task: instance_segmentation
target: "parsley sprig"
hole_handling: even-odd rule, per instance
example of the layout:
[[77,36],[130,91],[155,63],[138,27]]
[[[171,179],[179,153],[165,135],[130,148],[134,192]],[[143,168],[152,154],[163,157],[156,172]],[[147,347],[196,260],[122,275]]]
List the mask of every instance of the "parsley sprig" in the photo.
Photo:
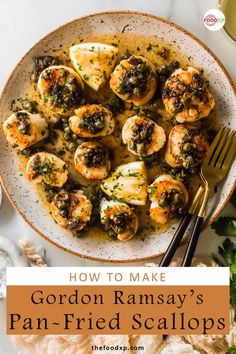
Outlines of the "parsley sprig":
[[[217,235],[221,236],[236,237],[236,217],[219,217],[212,225],[212,227],[215,231]],[[233,206],[236,208],[236,190],[230,200]]]
[[231,346],[227,351],[226,354],[236,354],[236,345]]
[[217,235],[222,236],[236,237],[236,217],[220,217],[219,219],[212,224],[212,227],[215,231]]
[[232,241],[228,238],[226,238],[221,246],[218,247],[218,253],[220,257],[220,260],[217,256],[213,255],[214,260],[216,261],[219,266],[229,267],[230,269],[230,298],[231,304],[236,310],[236,249]]
[[[225,266],[230,268],[230,300],[231,304],[236,311],[236,248],[233,243],[228,237],[223,241],[222,247],[218,247],[218,254],[220,257],[220,259],[214,255],[213,256],[214,260],[221,266]],[[211,225],[212,227],[219,236],[223,236],[236,237],[236,217],[221,217]],[[234,207],[236,207],[236,190],[230,200]],[[227,352],[229,354],[236,354],[236,346],[230,348]]]

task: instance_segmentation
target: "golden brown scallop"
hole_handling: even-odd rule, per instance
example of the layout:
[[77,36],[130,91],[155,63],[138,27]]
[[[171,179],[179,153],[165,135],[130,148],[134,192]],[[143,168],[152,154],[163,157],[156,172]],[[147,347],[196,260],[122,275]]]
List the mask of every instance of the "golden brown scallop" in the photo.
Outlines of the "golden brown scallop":
[[100,137],[109,135],[113,132],[115,125],[114,119],[111,111],[107,108],[101,105],[96,104],[87,105],[83,106],[75,110],[75,115],[69,118],[69,125],[71,130],[78,136],[87,138]]
[[6,136],[8,142],[15,147],[19,148],[21,150],[26,148],[42,140],[48,136],[48,125],[46,119],[39,114],[32,114],[26,111],[22,110],[12,114],[4,121],[3,125],[3,129]]
[[162,99],[166,110],[170,115],[175,115],[176,120],[180,123],[199,121],[197,120],[207,117],[216,104],[213,96],[206,85],[198,70],[188,66],[185,70],[181,68],[174,71],[170,77],[166,82],[163,91]]
[[27,176],[31,182],[36,184],[44,182],[52,186],[61,187],[64,185],[68,178],[68,168],[65,162],[59,158],[55,155],[47,152],[38,152],[30,157],[27,164],[26,171]]
[[110,87],[114,93],[120,97],[123,101],[130,102],[137,106],[140,106],[145,104],[151,100],[155,93],[156,88],[157,84],[157,78],[154,66],[145,57],[133,55],[127,59],[122,60],[116,67],[111,75],[110,82]]
[[147,156],[152,154],[158,151],[162,148],[165,143],[166,139],[165,133],[163,128],[155,123],[155,122],[148,118],[135,115],[135,116],[128,118],[125,123],[122,130],[122,139],[124,143],[128,146],[128,150],[134,154],[140,156]]
[[101,223],[105,225],[107,231],[113,230],[111,231],[116,235],[118,239],[122,241],[126,241],[130,239],[134,236],[137,231],[138,227],[138,218],[134,212],[127,204],[116,201],[106,201],[106,200],[101,203]]
[[91,214],[92,210],[92,204],[90,200],[82,193],[84,192],[79,190],[72,192],[62,191],[55,195],[52,201],[50,206],[53,217],[58,224],[64,228],[69,229],[73,231],[77,231],[82,230],[90,219]]
[[83,94],[84,85],[82,79],[72,68],[62,65],[56,66],[51,66],[43,70],[39,77],[38,84],[38,90],[41,97],[43,101],[50,111],[63,115],[70,115],[80,105]]
[[150,208],[150,219],[157,223],[162,224],[166,224],[173,218],[182,214],[188,202],[188,193],[186,188],[182,182],[178,180],[167,174],[165,174],[156,178],[154,182],[149,186],[149,197],[152,202]]
[[101,144],[93,141],[89,141],[83,143],[79,145],[75,153],[74,161],[77,172],[87,179],[94,180],[101,180],[107,177],[110,169],[110,162],[107,149]]
[[209,147],[208,141],[201,131],[193,127],[188,127],[184,125],[176,125],[170,132],[168,139],[167,145],[167,149],[165,155],[165,159],[168,164],[172,167],[183,167],[187,169],[196,165],[200,164],[203,160]]

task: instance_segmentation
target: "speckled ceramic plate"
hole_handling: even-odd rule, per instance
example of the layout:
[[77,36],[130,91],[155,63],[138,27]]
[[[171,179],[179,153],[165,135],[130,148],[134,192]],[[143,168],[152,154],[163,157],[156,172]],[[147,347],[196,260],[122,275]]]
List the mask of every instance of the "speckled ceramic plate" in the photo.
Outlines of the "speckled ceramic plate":
[[[149,36],[155,36],[174,46],[178,46],[188,56],[193,58],[196,64],[204,69],[205,76],[209,79],[212,91],[216,99],[217,111],[217,120],[223,126],[229,126],[236,129],[236,112],[235,89],[231,80],[221,63],[208,48],[190,33],[176,25],[160,18],[147,14],[128,12],[111,12],[95,14],[80,18],[62,26],[49,34],[38,42],[25,55],[17,65],[10,76],[2,92],[0,104],[0,115],[1,123],[9,115],[12,98],[22,97],[30,82],[29,78],[32,71],[33,57],[46,53],[50,54],[61,45],[65,47],[74,40],[75,44],[82,37],[107,33],[121,32],[125,28],[126,32]],[[177,225],[160,235],[152,235],[146,238],[145,241],[135,238],[127,242],[113,241],[108,242],[91,239],[87,237],[79,239],[74,237],[56,224],[40,202],[38,194],[32,185],[19,172],[17,155],[6,142],[2,129],[0,129],[0,169],[4,188],[15,207],[25,220],[41,235],[54,244],[70,252],[80,256],[98,260],[120,262],[141,260],[151,258],[161,254],[165,251]],[[226,179],[219,187],[216,194],[212,196],[207,215],[207,223],[210,224],[218,215],[231,195],[235,186],[236,172],[236,161],[235,161]]]

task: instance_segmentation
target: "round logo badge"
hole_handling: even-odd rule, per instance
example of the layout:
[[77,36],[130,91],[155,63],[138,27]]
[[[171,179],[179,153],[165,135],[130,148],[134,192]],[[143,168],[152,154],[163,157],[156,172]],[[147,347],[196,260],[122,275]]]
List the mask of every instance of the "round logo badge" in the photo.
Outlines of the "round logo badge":
[[221,11],[217,9],[211,9],[213,10],[208,10],[205,14],[203,18],[203,22],[206,28],[212,31],[217,31],[223,28],[223,27],[225,23],[225,17],[222,11]]

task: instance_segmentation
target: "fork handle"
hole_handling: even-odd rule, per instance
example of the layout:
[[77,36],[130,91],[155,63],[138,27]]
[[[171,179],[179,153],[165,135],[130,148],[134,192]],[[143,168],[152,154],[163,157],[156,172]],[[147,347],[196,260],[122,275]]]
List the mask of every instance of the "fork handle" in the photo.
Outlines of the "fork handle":
[[182,267],[190,267],[191,265],[192,259],[196,248],[200,233],[201,226],[203,222],[204,218],[200,216],[199,215],[196,219],[194,227],[186,250],[185,253],[182,264]]
[[192,214],[188,213],[187,213],[182,220],[177,229],[165,253],[159,264],[159,267],[168,267],[176,251],[185,232],[187,227],[189,224],[193,216]]

